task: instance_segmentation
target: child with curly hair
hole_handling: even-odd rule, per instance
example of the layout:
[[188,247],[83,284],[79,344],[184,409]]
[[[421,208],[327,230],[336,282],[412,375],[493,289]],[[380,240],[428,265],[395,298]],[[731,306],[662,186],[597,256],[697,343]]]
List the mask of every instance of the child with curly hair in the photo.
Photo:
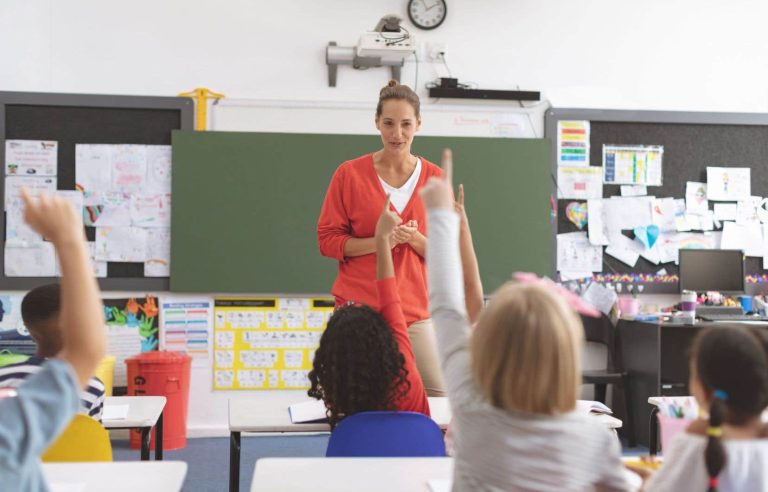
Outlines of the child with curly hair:
[[375,236],[377,271],[377,290],[381,313],[367,306],[349,305],[338,308],[329,321],[320,341],[309,376],[311,387],[307,395],[324,401],[329,422],[332,429],[346,416],[365,411],[390,410],[413,411],[429,415],[429,407],[424,385],[418,371],[398,293],[391,253],[390,239],[401,219],[391,208],[388,195],[376,225]]

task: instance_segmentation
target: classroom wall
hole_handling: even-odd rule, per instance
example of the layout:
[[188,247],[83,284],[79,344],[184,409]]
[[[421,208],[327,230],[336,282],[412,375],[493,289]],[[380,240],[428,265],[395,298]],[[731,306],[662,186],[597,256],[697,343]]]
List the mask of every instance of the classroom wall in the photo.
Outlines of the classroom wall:
[[[351,67],[339,67],[338,88],[328,88],[324,48],[330,40],[349,47],[384,14],[395,13],[407,19],[406,0],[295,0],[279,2],[260,0],[229,0],[225,2],[136,0],[127,4],[92,0],[5,0],[0,3],[0,90],[149,95],[173,95],[202,86],[226,94],[228,100],[210,113],[216,129],[292,131],[329,131],[357,127],[337,112],[347,109],[362,121],[369,121],[368,109],[390,74],[384,67],[355,72]],[[506,113],[531,114],[533,133],[540,137],[545,103],[521,112],[513,102],[429,101],[424,83],[449,74],[444,64],[426,62],[426,43],[444,43],[447,63],[453,77],[481,88],[539,90],[553,106],[705,111],[768,111],[767,67],[762,23],[768,15],[768,3],[757,0],[739,0],[727,3],[711,0],[650,0],[643,2],[540,0],[448,0],[448,19],[434,32],[418,31],[420,63],[410,60],[403,69],[403,82],[414,85],[418,66],[419,93],[425,100],[425,115],[434,110],[440,125],[425,128],[425,134],[471,134],[484,131],[476,122],[459,129],[453,113],[479,112],[489,118]],[[210,368],[193,368],[189,422],[190,436],[225,434],[228,397],[252,397],[253,392],[212,392]],[[302,398],[303,392],[261,393],[268,398]],[[323,116],[308,123],[306,112],[321,107]],[[333,111],[333,119],[322,119]]]
[[[382,15],[394,12],[406,18],[406,0],[296,0],[277,2],[262,0],[230,0],[223,2],[184,0],[109,2],[94,0],[5,0],[0,3],[0,90],[171,95],[203,85],[233,98],[338,101],[370,101],[389,76],[386,68],[358,71],[341,66],[337,88],[328,88],[324,49],[330,40],[342,46],[353,46],[362,32],[373,28]],[[649,0],[642,2],[540,0],[448,0],[448,18],[442,26],[431,32],[413,30],[422,42],[446,43],[446,57],[453,76],[484,88],[541,90],[553,106],[714,111],[768,111],[768,100],[764,21],[768,14],[768,3],[760,0],[719,1],[715,0]],[[441,64],[419,64],[419,84],[448,73]],[[403,80],[413,84],[416,64],[411,62],[404,69]]]

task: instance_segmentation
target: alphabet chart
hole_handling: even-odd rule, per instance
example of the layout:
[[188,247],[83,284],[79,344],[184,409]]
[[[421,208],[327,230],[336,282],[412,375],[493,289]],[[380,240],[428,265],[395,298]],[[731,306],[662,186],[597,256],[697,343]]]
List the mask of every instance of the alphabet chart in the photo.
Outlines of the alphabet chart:
[[309,389],[308,376],[320,338],[333,311],[334,301],[328,298],[215,298],[214,303],[214,347],[213,380],[214,390],[261,389]]

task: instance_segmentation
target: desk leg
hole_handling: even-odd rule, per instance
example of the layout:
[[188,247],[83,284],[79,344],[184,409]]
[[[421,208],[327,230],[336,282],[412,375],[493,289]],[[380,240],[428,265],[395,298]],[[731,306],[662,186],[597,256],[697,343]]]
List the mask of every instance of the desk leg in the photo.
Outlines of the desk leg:
[[657,415],[659,411],[658,407],[654,406],[651,412],[649,424],[649,449],[650,455],[655,456],[658,452],[658,438],[659,430],[658,426]]
[[240,460],[241,438],[241,433],[233,431],[232,430],[230,440],[230,467],[229,488],[229,492],[239,492],[240,478]]
[[141,461],[148,461],[150,453],[150,447],[151,427],[141,427]]
[[155,460],[159,461],[163,460],[163,416],[164,412],[161,412],[157,421],[155,428],[155,443],[156,447],[155,452]]

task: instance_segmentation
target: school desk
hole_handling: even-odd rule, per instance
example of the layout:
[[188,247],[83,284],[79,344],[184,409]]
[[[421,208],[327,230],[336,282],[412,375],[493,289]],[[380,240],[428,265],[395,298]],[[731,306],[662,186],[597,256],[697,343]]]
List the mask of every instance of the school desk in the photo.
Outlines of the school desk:
[[177,492],[181,491],[187,470],[187,463],[179,461],[147,462],[128,461],[124,462],[53,463],[42,463],[43,473],[52,491],[100,492],[107,490],[114,492]]
[[[629,374],[629,387],[630,401],[635,416],[634,423],[638,443],[649,447],[651,446],[646,417],[652,409],[648,401],[650,397],[665,396],[682,396],[691,394],[688,389],[689,369],[689,352],[693,339],[703,328],[723,325],[717,322],[697,322],[693,324],[654,322],[648,322],[620,319],[617,325],[619,341],[624,370]],[[758,326],[768,328],[768,323],[757,323]]]
[[444,483],[452,478],[453,470],[453,458],[445,458],[267,458],[259,459],[255,466],[251,488],[251,492],[357,492],[361,491],[372,492],[429,492],[428,480],[440,480]]
[[[330,432],[329,424],[322,422],[295,424],[291,422],[288,410],[289,405],[297,402],[296,396],[289,395],[282,397],[276,397],[265,400],[253,398],[229,398],[230,459],[230,492],[235,492],[239,491],[241,432],[256,433],[262,433],[287,432],[291,433],[312,432]],[[445,430],[451,420],[451,411],[448,397],[428,397],[431,416],[441,429]],[[594,415],[597,419],[608,427],[613,429],[621,427],[622,421],[609,415]]]
[[104,407],[126,405],[128,406],[128,413],[126,419],[102,420],[102,423],[106,429],[130,429],[137,428],[141,430],[141,460],[146,462],[150,458],[150,446],[151,428],[156,427],[155,454],[155,460],[163,460],[163,413],[167,398],[163,396],[120,396],[118,397],[105,397]]

